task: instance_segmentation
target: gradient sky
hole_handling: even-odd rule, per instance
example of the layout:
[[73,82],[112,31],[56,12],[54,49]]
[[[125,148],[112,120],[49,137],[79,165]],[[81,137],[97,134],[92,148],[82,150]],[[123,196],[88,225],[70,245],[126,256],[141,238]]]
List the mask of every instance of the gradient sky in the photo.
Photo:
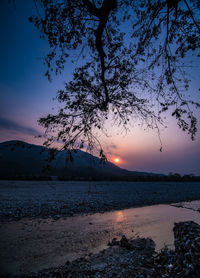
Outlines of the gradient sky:
[[[52,107],[56,107],[56,103],[53,99],[58,89],[62,89],[64,85],[64,81],[70,80],[73,70],[73,66],[69,63],[66,67],[63,75],[58,77],[54,77],[53,82],[49,83],[44,74],[46,68],[43,66],[42,57],[47,53],[48,47],[47,42],[39,38],[39,34],[32,24],[28,20],[28,16],[35,14],[35,7],[33,1],[21,0],[16,1],[16,7],[9,5],[7,0],[4,0],[0,2],[0,22],[1,26],[0,31],[1,42],[0,47],[0,142],[17,139],[36,144],[42,144],[41,140],[35,138],[35,136],[43,132],[42,128],[38,126],[37,121],[40,117],[52,112]],[[163,153],[160,152],[160,143],[156,131],[145,131],[141,128],[137,127],[131,127],[130,132],[126,136],[122,135],[116,135],[116,127],[109,128],[111,136],[107,138],[102,135],[102,139],[109,158],[112,160],[116,157],[120,158],[119,166],[131,170],[155,172],[168,174],[169,172],[185,174],[192,173],[200,175],[200,133],[197,134],[197,139],[192,142],[189,136],[178,129],[174,120],[169,117],[167,119],[168,128],[161,132],[161,137],[163,145]],[[194,88],[199,84],[199,80],[194,80]]]

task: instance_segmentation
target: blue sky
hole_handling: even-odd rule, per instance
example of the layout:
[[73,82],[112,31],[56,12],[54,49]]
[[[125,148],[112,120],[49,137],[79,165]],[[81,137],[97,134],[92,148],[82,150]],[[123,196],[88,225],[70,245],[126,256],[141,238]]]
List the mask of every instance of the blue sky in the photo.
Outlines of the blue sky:
[[[8,0],[0,1],[0,19],[1,23],[0,34],[1,39],[0,50],[0,142],[8,140],[18,139],[37,144],[41,144],[41,140],[35,138],[34,136],[43,132],[42,128],[38,126],[37,121],[40,117],[52,112],[52,107],[56,107],[56,102],[52,100],[56,95],[56,91],[63,88],[64,82],[70,80],[73,71],[73,67],[71,63],[67,65],[62,76],[54,77],[51,83],[44,77],[45,67],[42,61],[42,57],[47,53],[48,45],[46,41],[40,39],[39,34],[32,24],[28,20],[28,16],[35,14],[35,7],[33,1],[22,0],[16,1],[16,7],[12,4],[8,5]],[[167,118],[168,128],[161,132],[161,136],[163,144],[163,152],[159,153],[160,145],[156,131],[151,131],[147,132],[140,128],[136,127],[130,129],[130,133],[125,136],[120,135],[116,135],[115,128],[110,128],[112,136],[108,138],[102,138],[109,157],[112,160],[115,156],[120,157],[120,166],[131,170],[148,171],[163,173],[178,172],[182,174],[187,173],[192,173],[200,175],[200,139],[199,132],[197,138],[193,143],[189,136],[178,129],[175,122],[171,118]],[[194,87],[199,86],[199,80],[194,80]]]

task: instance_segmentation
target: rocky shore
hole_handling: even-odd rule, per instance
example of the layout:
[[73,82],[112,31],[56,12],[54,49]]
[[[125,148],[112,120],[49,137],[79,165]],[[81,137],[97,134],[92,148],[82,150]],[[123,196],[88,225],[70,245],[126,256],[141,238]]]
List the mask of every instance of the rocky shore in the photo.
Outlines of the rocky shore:
[[166,248],[159,252],[155,252],[155,244],[151,239],[139,238],[132,240],[128,240],[124,235],[119,242],[115,238],[109,244],[109,248],[95,255],[93,255],[73,261],[72,263],[68,262],[62,267],[41,271],[37,273],[28,274],[20,277],[38,278],[42,277],[63,278],[61,277],[75,278],[84,278],[88,277],[95,278],[111,277],[128,278],[134,277],[141,278],[175,278],[179,277],[184,278],[200,278],[200,226],[194,222],[190,221],[186,222],[175,223],[174,228],[175,250],[173,251]]
[[58,219],[62,217],[72,216],[76,214],[85,214],[101,212],[156,204],[173,203],[183,201],[200,200],[200,182],[113,182],[69,182],[47,181],[0,181],[0,220],[18,220],[25,217],[37,217]]

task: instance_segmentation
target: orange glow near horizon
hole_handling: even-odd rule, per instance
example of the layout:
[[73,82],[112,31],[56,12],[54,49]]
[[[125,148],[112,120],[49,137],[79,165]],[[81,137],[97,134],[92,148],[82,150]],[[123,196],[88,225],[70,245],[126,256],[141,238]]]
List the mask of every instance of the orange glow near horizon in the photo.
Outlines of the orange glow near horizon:
[[118,158],[114,158],[114,162],[117,163],[121,162],[120,161],[120,159]]

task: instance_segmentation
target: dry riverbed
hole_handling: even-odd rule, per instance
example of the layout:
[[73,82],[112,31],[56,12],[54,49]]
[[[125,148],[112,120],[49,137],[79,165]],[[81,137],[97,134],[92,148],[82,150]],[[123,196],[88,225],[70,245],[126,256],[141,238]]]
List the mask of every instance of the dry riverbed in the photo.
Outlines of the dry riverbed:
[[132,207],[136,207],[157,204],[172,203],[184,201],[200,200],[200,182],[113,182],[73,182],[43,181],[0,181],[0,220],[6,219],[15,220],[27,217],[50,217],[58,220],[62,216],[72,216],[78,214],[84,214],[102,212],[113,210],[118,210]]

